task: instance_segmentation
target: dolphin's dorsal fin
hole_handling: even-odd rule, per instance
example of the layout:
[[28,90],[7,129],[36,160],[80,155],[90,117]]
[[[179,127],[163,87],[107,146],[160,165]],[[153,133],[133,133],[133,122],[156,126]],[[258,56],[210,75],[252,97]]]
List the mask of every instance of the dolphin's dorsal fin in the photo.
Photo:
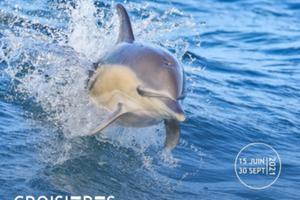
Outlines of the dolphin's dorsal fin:
[[122,4],[117,4],[116,7],[120,22],[119,33],[118,39],[117,43],[126,42],[131,43],[134,41],[134,37],[130,20],[129,16],[126,10]]

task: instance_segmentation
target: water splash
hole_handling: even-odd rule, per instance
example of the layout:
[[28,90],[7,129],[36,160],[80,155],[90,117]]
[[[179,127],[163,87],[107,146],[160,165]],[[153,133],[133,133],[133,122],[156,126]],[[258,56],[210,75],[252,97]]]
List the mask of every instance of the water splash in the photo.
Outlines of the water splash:
[[[80,0],[75,8],[71,9],[71,18],[69,28],[70,32],[69,36],[68,45],[74,48],[78,52],[82,53],[89,59],[96,62],[105,51],[111,47],[112,47],[116,40],[117,30],[116,24],[118,23],[117,16],[110,8],[102,7],[101,9],[97,9],[94,4],[92,0]],[[98,25],[101,24],[101,27]]]
[[[39,28],[33,28],[31,20],[24,20],[18,28],[3,30],[4,39],[0,40],[3,51],[1,55],[1,61],[5,62],[7,66],[5,72],[11,78],[13,87],[11,96],[21,96],[25,99],[31,99],[31,103],[39,105],[46,114],[46,119],[59,129],[67,138],[71,138],[87,134],[98,125],[105,114],[103,110],[95,107],[89,100],[86,88],[87,75],[92,63],[97,61],[101,55],[114,44],[117,38],[118,19],[111,3],[99,5],[90,0],[79,0],[74,5],[66,4],[64,8],[68,16],[66,17],[67,25],[65,29],[57,29],[47,26]],[[196,25],[191,22],[191,18],[178,10],[171,7],[162,13],[148,9],[150,4],[142,4],[130,3],[126,5],[130,13],[136,13],[131,15],[134,32],[138,41],[147,41],[162,45],[174,52],[178,58],[182,57],[189,47],[188,42],[177,33],[187,29],[195,30]],[[108,141],[116,145],[134,149],[145,157],[145,166],[149,160],[145,153],[154,148],[161,149],[164,138],[164,130],[160,124],[156,126],[142,129],[125,128],[114,126],[105,131],[105,135],[96,138],[101,141]],[[163,156],[160,159],[171,164],[174,160],[171,156]],[[56,30],[56,34],[44,34],[45,30]],[[171,38],[165,36],[165,32],[173,33]],[[178,20],[171,20],[174,16]],[[68,145],[67,152],[71,149]],[[16,27],[13,23],[11,26]]]

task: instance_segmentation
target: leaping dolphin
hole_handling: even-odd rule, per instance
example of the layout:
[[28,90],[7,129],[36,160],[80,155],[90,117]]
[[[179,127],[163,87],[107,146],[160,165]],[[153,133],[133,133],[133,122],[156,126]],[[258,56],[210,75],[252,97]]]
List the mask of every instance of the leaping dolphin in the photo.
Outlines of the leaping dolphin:
[[116,7],[120,22],[119,33],[118,40],[114,48],[103,56],[97,64],[93,73],[88,83],[89,94],[93,102],[98,106],[106,108],[110,113],[102,122],[91,134],[98,133],[115,121],[120,124],[125,126],[142,127],[153,125],[163,121],[166,128],[166,133],[165,148],[172,149],[177,145],[180,135],[180,129],[179,122],[185,121],[185,116],[179,101],[184,98],[184,72],[182,67],[175,57],[166,50],[160,47],[136,42],[134,36],[130,20],[127,11],[121,4],[117,4]]

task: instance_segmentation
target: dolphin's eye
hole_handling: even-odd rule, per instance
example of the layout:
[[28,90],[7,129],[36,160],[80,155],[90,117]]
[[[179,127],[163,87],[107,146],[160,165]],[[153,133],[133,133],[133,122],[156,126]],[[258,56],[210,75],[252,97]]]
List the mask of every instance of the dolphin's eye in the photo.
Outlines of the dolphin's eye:
[[164,60],[164,66],[165,64],[168,68],[169,67],[173,66],[173,62],[172,62],[168,60]]
[[173,64],[169,61],[165,61],[165,64],[169,66]]

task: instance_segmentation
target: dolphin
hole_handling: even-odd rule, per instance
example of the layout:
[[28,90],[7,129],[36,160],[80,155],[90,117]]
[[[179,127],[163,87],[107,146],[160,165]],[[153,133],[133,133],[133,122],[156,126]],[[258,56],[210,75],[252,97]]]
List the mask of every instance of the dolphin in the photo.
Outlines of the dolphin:
[[171,150],[177,145],[180,135],[180,129],[179,122],[185,121],[185,115],[180,103],[184,96],[184,84],[185,80],[183,68],[176,58],[168,51],[158,46],[136,42],[128,13],[122,4],[117,4],[116,7],[120,23],[118,39],[116,44],[113,49],[104,54],[95,65],[95,68],[90,76],[88,83],[88,89],[91,100],[98,106],[106,109],[110,112],[101,123],[91,134],[97,134],[114,122],[124,126],[137,127],[144,127],[153,125],[164,121],[166,132],[165,148]]

